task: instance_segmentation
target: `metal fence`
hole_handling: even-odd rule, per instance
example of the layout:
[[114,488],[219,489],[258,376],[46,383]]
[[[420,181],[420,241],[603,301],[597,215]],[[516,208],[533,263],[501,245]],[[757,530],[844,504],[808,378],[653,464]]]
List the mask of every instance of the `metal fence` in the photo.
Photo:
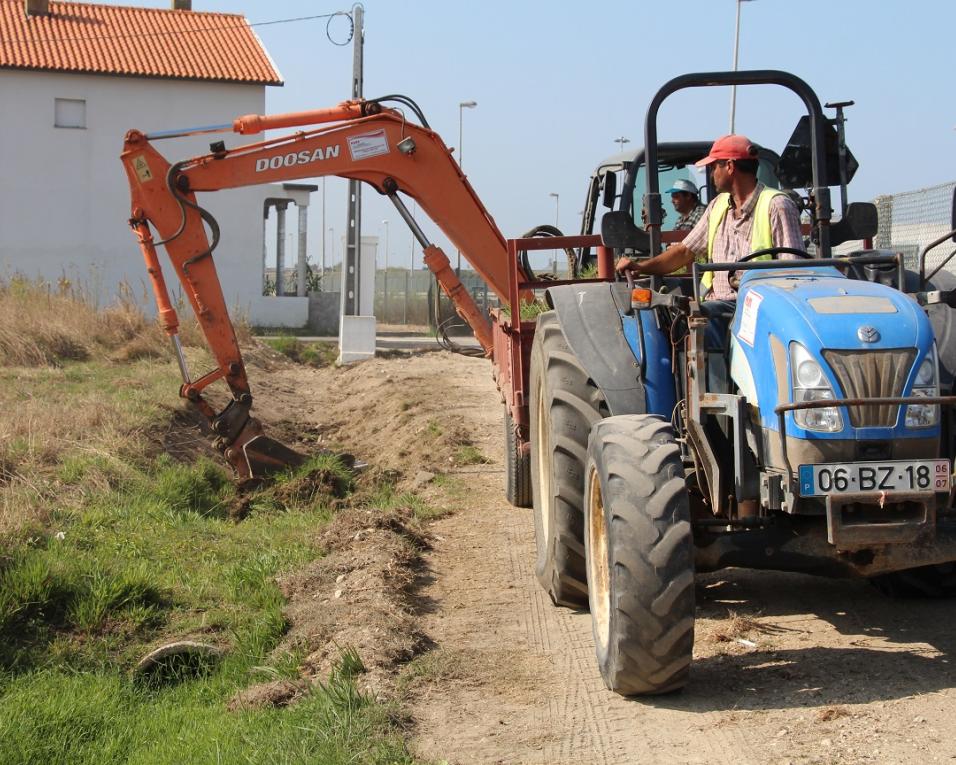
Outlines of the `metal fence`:
[[[873,201],[878,207],[879,229],[873,246],[903,252],[907,268],[917,270],[919,254],[927,245],[951,231],[952,199],[955,181],[917,190],[878,197]],[[931,271],[953,251],[953,247],[943,244],[931,251],[927,258],[927,272]],[[946,265],[946,270],[956,272],[956,257]]]
[[[434,276],[430,271],[389,268],[376,270],[374,293],[374,313],[380,323],[406,325],[434,325],[436,314],[435,299],[436,289]],[[496,297],[476,272],[463,269],[458,276],[483,313],[499,304]],[[315,287],[321,292],[340,292],[341,270],[336,267],[325,272],[321,279],[317,279]],[[440,308],[440,322],[457,314],[446,297],[442,294]],[[290,271],[286,283],[290,285],[289,291],[294,295],[294,275]]]
[[[873,200],[878,209],[879,227],[874,247],[903,252],[907,268],[918,271],[918,257],[922,249],[951,230],[952,200],[955,181],[935,186],[891,195],[882,195]],[[374,312],[380,324],[435,325],[435,280],[430,271],[390,268],[376,270],[374,296]],[[497,299],[477,273],[469,269],[462,269],[460,277],[482,312],[499,304]],[[310,273],[308,291],[339,292],[341,271],[335,266],[318,279],[318,273]],[[953,244],[943,244],[929,252],[926,266],[929,273],[953,252]],[[439,310],[439,323],[456,315],[450,303],[442,294]],[[836,253],[843,254],[862,248],[862,242],[848,242],[835,249]],[[286,271],[287,294],[295,294],[295,271],[290,269]],[[946,270],[956,274],[956,256],[946,266]],[[274,283],[275,273],[273,269],[265,275],[267,283]]]

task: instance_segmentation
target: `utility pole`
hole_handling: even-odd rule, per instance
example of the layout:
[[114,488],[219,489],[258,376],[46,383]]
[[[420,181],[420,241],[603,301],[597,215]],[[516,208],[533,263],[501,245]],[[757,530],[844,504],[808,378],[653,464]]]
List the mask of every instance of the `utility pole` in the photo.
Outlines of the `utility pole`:
[[[342,268],[342,287],[341,312],[343,316],[355,316],[361,314],[360,296],[361,272],[361,182],[351,178],[348,182],[348,217],[346,227],[346,242]],[[354,28],[353,51],[353,74],[351,94],[353,99],[362,98],[363,92],[364,7],[360,4],[355,4],[352,9],[352,16]]]

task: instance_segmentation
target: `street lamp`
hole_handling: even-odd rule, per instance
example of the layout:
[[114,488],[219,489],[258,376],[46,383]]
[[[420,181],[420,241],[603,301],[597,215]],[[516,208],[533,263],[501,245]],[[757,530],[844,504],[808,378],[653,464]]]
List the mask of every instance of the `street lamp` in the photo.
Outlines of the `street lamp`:
[[622,136],[613,140],[620,145],[620,152],[623,153],[624,144],[631,142],[628,138]]
[[[733,71],[737,72],[738,68],[739,41],[740,21],[740,10],[742,2],[748,2],[752,0],[736,0],[736,27],[734,47],[733,66]],[[732,85],[732,92],[730,118],[730,134],[734,134],[735,123],[736,85]]]
[[388,300],[388,244],[389,220],[382,220],[382,223],[385,227],[384,258],[383,293],[383,319],[387,322]]
[[[468,101],[459,102],[459,132],[458,155],[458,160],[460,169],[462,168],[463,156],[463,110],[467,108],[470,109],[477,107],[477,102],[473,100]],[[460,249],[457,252],[457,262],[456,275],[460,277],[461,263],[461,254]]]

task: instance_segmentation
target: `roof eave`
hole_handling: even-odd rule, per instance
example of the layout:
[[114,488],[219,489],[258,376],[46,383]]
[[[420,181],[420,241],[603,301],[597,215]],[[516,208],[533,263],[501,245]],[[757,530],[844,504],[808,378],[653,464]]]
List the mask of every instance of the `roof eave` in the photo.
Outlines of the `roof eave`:
[[204,82],[216,84],[255,85],[282,87],[286,83],[282,80],[248,80],[229,78],[189,77],[173,75],[133,73],[104,70],[80,69],[82,68],[68,69],[60,67],[19,66],[7,64],[0,66],[0,70],[27,72],[33,72],[54,73],[68,75],[82,75],[116,77],[135,79],[165,80],[193,82]]

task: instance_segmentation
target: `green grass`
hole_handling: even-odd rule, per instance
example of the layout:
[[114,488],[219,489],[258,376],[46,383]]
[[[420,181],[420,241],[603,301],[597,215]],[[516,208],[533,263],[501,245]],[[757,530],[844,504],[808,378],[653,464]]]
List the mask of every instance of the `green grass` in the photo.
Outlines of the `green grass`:
[[491,462],[478,448],[470,444],[466,444],[457,449],[455,457],[455,462],[460,465],[468,465],[487,464]]
[[341,670],[295,705],[280,710],[228,712],[222,702],[222,682],[214,677],[171,688],[150,689],[112,673],[75,674],[51,670],[11,681],[0,703],[0,763],[13,765],[65,763],[72,765],[118,763],[151,765],[187,763],[413,763],[401,741],[389,729],[388,710],[357,690],[353,676]]
[[[410,510],[414,518],[419,521],[433,520],[444,515],[447,511],[429,504],[416,494],[412,492],[397,492],[393,484],[386,482],[382,482],[376,486],[375,490],[365,498],[365,503],[370,506],[384,510],[390,510],[402,508]],[[437,476],[436,481],[442,476]]]
[[318,341],[307,342],[290,335],[282,335],[277,337],[264,338],[263,342],[275,350],[288,357],[295,362],[317,367],[326,366],[335,363],[338,353],[336,344]]
[[[230,515],[241,499],[221,464],[204,459],[182,464],[164,455],[149,457],[142,435],[170,414],[148,398],[150,387],[123,386],[114,367],[86,363],[69,368],[34,373],[32,389],[39,395],[83,398],[95,389],[107,423],[92,428],[90,442],[71,441],[52,451],[42,445],[51,437],[32,433],[15,437],[4,446],[7,458],[41,487],[49,509],[44,529],[0,541],[0,763],[122,763],[239,762],[404,763],[413,761],[387,707],[358,692],[355,678],[362,660],[346,651],[336,673],[291,707],[229,712],[226,703],[240,690],[269,679],[297,677],[300,655],[274,652],[288,628],[275,575],[298,568],[322,554],[315,546],[318,529],[331,518],[330,498],[349,489],[352,476],[332,457],[319,457],[246,499],[246,519],[237,523]],[[224,658],[148,683],[132,670],[149,649],[179,639],[193,639],[222,648]],[[382,493],[371,502],[400,501]],[[102,432],[110,443],[96,442]]]
[[[549,310],[547,304],[541,299],[533,299],[535,300],[522,302],[520,306],[519,315],[521,321],[530,321],[534,320],[541,314]],[[504,305],[500,308],[504,314],[509,317],[512,315],[510,306]]]
[[250,331],[254,335],[259,338],[264,340],[274,336],[305,337],[316,335],[315,331],[308,327],[281,327],[259,326],[253,326]]
[[[346,648],[333,674],[290,707],[228,711],[236,693],[268,680],[298,678],[302,654],[278,649],[288,629],[276,576],[316,560],[318,531],[332,516],[333,499],[350,489],[351,477],[338,463],[321,457],[253,495],[239,496],[220,462],[194,456],[204,452],[177,395],[180,379],[163,332],[135,309],[134,300],[102,312],[63,282],[55,287],[16,279],[0,287],[0,403],[0,765],[27,763],[411,763],[393,709],[366,696],[357,688],[362,659]],[[135,671],[139,659],[156,647],[186,638],[213,646],[222,653],[202,660],[176,661],[148,674]],[[182,313],[182,339],[191,367],[204,370],[211,363],[195,323]],[[323,347],[280,340],[306,363],[322,363]],[[247,328],[239,323],[240,340],[249,340]],[[162,456],[172,448],[178,459]]]
[[442,474],[437,474],[431,483],[434,487],[441,488],[447,498],[453,502],[457,503],[466,502],[473,492],[467,480],[463,477],[458,475]]

